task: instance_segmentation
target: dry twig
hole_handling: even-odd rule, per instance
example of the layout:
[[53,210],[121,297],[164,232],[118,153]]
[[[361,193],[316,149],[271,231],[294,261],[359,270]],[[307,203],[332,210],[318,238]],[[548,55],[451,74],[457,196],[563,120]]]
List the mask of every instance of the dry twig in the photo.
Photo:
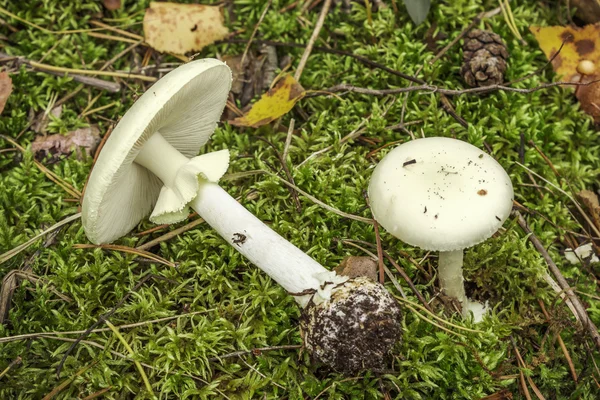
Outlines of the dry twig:
[[600,348],[600,335],[597,328],[590,318],[585,308],[564,277],[537,236],[533,233],[522,215],[517,211],[513,212],[517,217],[518,223],[525,232],[529,235],[528,238],[545,260],[550,270],[554,275],[560,286],[571,301],[578,315],[583,326],[591,337],[599,350]]
[[[373,61],[369,59],[346,51],[323,47],[315,46],[313,50],[320,52],[350,57],[368,66],[382,70],[391,74],[416,83],[422,84],[426,83],[420,79],[393,69],[383,64]],[[296,43],[280,42],[267,40],[255,39],[254,42],[271,46],[281,47],[304,48],[304,45]],[[230,39],[221,41],[217,44],[240,43],[246,43],[246,41],[238,39]]]
[[[59,71],[54,69],[56,67],[47,66],[46,64],[42,64],[29,60],[24,57],[15,57],[4,53],[0,53],[0,62],[6,62],[13,61],[18,65],[23,65],[23,64],[34,67],[42,72],[58,76],[64,76],[66,71]],[[85,85],[95,87],[110,92],[115,93],[120,91],[120,85],[117,83],[103,80],[78,74],[68,74],[75,81]],[[47,67],[51,67],[53,69],[46,68]],[[72,70],[76,72],[80,70]]]
[[322,28],[332,2],[332,0],[325,0],[320,14],[312,34],[307,45],[305,50],[300,60],[294,76],[295,81],[299,81],[309,56],[310,56],[311,52]]
[[479,87],[463,89],[451,89],[441,88],[437,86],[426,84],[415,86],[387,89],[374,89],[358,87],[346,84],[342,84],[316,92],[307,93],[306,97],[314,97],[330,93],[351,92],[368,95],[380,96],[391,95],[410,92],[420,92],[437,93],[451,96],[487,94],[488,93],[498,91],[513,92],[523,94],[528,94],[542,90],[558,86],[587,86],[591,84],[599,82],[600,80],[596,80],[589,82],[563,82],[563,81],[547,83],[531,88],[515,88],[503,85],[492,85],[484,87]]
[[141,278],[137,284],[129,291],[123,297],[113,308],[103,315],[100,316],[97,321],[93,324],[82,334],[78,338],[74,340],[71,346],[66,351],[57,367],[56,371],[57,377],[60,377],[60,373],[65,362],[67,358],[77,345],[90,334],[95,327],[102,324],[116,312],[118,308],[120,308],[130,296],[140,288],[146,281],[150,279],[153,275],[148,273],[148,274]]
[[245,355],[250,354],[257,356],[264,352],[280,350],[294,350],[302,348],[302,345],[283,345],[279,346],[275,346],[256,348],[249,350],[238,351],[218,356],[213,357],[208,359],[208,361],[219,361],[228,358],[236,357]]

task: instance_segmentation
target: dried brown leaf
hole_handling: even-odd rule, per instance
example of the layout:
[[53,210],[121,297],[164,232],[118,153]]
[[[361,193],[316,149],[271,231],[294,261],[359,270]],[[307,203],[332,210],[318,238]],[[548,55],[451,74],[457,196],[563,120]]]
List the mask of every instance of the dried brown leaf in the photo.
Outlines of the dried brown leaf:
[[593,23],[600,22],[600,3],[596,0],[571,0],[571,7],[576,7],[576,15],[580,18],[587,23]]
[[45,113],[42,116],[38,121],[33,124],[31,129],[35,132],[39,134],[45,134],[50,120],[50,116],[58,118],[62,115],[63,108],[61,104],[59,107],[55,107],[51,110],[49,114]]
[[339,275],[347,276],[351,278],[362,277],[366,277],[376,282],[378,277],[378,263],[370,257],[364,256],[348,256],[342,260],[342,262],[333,270]]
[[199,51],[206,46],[225,38],[229,32],[224,25],[224,19],[220,7],[195,4],[184,4],[152,2],[146,12],[143,23],[145,40],[154,49],[161,52],[168,52],[176,54],[184,54],[191,51]]
[[249,51],[244,59],[244,66],[241,65],[243,55],[231,56],[225,56],[221,59],[232,69],[233,81],[231,90],[235,95],[242,109],[250,103],[255,96],[263,93],[270,88],[271,84],[276,77],[276,71],[278,67],[278,59],[275,47],[263,45],[258,52]]
[[9,96],[12,92],[13,87],[12,85],[12,81],[10,77],[7,72],[0,72],[0,114],[3,111]]
[[3,324],[8,315],[10,308],[13,294],[17,286],[17,280],[14,272],[18,270],[14,270],[6,274],[2,281],[0,289],[0,324]]
[[598,197],[593,191],[587,190],[583,190],[577,194],[577,195],[582,202],[588,210],[592,220],[596,227],[600,229],[600,202]]
[[40,136],[35,139],[31,146],[36,158],[41,159],[48,155],[52,156],[50,162],[56,162],[61,156],[68,155],[75,150],[78,158],[81,159],[84,153],[89,156],[93,153],[100,141],[99,129],[95,126],[78,129],[65,135],[56,134],[44,137]]
[[241,94],[244,87],[245,81],[246,70],[248,65],[253,58],[252,53],[249,53],[244,61],[244,66],[241,65],[242,59],[242,55],[227,55],[222,57],[222,61],[228,65],[232,72],[232,81],[231,92],[237,95]]
[[511,400],[513,399],[513,395],[509,390],[505,389],[488,396],[482,398],[479,400]]
[[121,5],[121,0],[102,0],[102,2],[105,8],[111,11],[112,11],[116,10],[120,8],[122,4]]

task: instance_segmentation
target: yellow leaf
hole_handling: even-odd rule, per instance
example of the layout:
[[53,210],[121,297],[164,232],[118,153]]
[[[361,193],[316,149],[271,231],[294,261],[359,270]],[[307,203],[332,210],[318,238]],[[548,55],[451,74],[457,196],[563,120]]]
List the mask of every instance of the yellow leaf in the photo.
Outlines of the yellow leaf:
[[152,2],[146,11],[143,22],[144,33],[146,42],[157,51],[178,54],[184,54],[191,51],[198,51],[206,46],[224,38],[228,35],[228,30],[223,23],[223,16],[219,7],[195,4],[184,4]]
[[255,128],[269,123],[288,113],[300,99],[304,97],[306,93],[302,86],[290,75],[286,75],[283,79],[279,80],[275,86],[263,95],[261,97],[246,114],[229,122],[230,124],[238,126],[247,126]]
[[600,24],[595,24],[582,27],[561,26],[541,27],[530,27],[530,31],[533,33],[546,56],[550,59],[556,54],[564,41],[564,45],[562,49],[552,62],[553,67],[556,73],[565,81],[579,81],[580,75],[577,71],[577,67],[580,62],[584,60],[589,60],[600,66]]

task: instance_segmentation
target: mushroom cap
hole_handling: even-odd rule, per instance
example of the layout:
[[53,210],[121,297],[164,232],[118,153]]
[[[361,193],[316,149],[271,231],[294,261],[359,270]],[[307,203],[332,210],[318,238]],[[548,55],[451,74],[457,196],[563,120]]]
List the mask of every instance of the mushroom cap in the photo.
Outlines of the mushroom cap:
[[144,144],[154,133],[159,132],[170,144],[187,157],[194,157],[211,136],[223,111],[231,85],[231,72],[228,66],[217,59],[202,59],[184,64],[167,74],[143,94],[121,119],[106,142],[94,166],[87,183],[82,206],[82,221],[87,237],[94,243],[109,243],[126,234],[152,210],[163,184],[154,174],[134,161]]
[[407,243],[427,250],[440,251],[452,251],[466,248],[484,241],[496,232],[509,215],[512,208],[513,189],[509,176],[499,163],[480,149],[460,140],[440,137],[433,137],[410,141],[395,148],[382,159],[375,169],[369,185],[369,198],[375,219],[393,235]]

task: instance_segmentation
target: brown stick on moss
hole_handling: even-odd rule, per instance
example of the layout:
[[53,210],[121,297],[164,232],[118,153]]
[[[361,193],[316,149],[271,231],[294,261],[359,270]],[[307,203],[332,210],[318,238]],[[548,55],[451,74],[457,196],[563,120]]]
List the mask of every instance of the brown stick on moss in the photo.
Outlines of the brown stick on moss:
[[597,328],[591,320],[585,308],[578,297],[572,289],[567,281],[562,274],[557,266],[552,259],[540,240],[532,231],[523,217],[520,212],[516,211],[514,213],[517,217],[518,223],[525,232],[530,236],[527,237],[542,256],[561,287],[572,302],[581,320],[582,324],[598,348],[600,350],[600,334]]

